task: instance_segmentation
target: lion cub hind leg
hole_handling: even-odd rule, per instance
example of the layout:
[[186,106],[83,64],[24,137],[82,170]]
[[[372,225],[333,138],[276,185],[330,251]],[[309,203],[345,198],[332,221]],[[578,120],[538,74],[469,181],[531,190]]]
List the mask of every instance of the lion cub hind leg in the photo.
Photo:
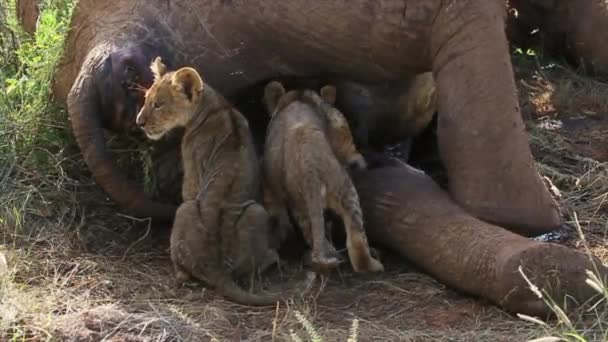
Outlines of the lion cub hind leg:
[[270,218],[270,225],[271,247],[277,250],[281,248],[282,243],[295,234],[295,229],[291,224],[285,203],[276,196],[273,190],[266,180],[263,189],[263,204]]
[[331,194],[329,203],[331,208],[342,218],[346,232],[346,236],[347,250],[351,264],[355,272],[380,272],[384,271],[384,266],[380,261],[372,256],[363,225],[363,220],[358,197],[353,184],[347,179],[345,188],[337,194]]
[[315,190],[322,188],[308,183],[309,188],[305,196],[298,200],[294,201],[296,205],[292,208],[294,218],[302,231],[305,239],[311,250],[305,259],[315,269],[320,272],[324,272],[337,267],[342,263],[341,257],[332,244],[326,238],[323,212],[325,201],[319,196],[315,196]]
[[175,282],[177,286],[181,286],[193,277],[184,263],[189,263],[194,256],[189,247],[189,243],[190,239],[200,239],[203,233],[202,223],[199,218],[198,206],[196,201],[186,201],[181,204],[176,212],[175,218],[171,233],[170,242],[170,253],[175,275]]
[[239,276],[249,275],[253,272],[261,273],[271,266],[279,261],[278,254],[272,245],[272,241],[270,221],[270,217],[266,210],[259,204],[253,201],[246,204],[243,212],[236,224],[236,228],[238,233],[238,243],[236,246],[237,259],[235,263],[234,272]]

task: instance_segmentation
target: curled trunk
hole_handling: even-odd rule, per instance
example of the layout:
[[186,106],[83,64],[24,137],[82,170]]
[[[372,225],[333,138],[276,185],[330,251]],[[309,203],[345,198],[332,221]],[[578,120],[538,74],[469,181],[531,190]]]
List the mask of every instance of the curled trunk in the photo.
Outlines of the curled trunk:
[[85,63],[68,96],[68,110],[74,134],[88,168],[90,169],[96,181],[119,205],[135,215],[142,217],[150,217],[156,220],[169,221],[173,219],[176,207],[172,205],[157,203],[149,199],[139,186],[129,181],[116,166],[112,156],[106,146],[103,129],[100,102],[95,80],[95,64],[93,59],[89,59],[89,63]]

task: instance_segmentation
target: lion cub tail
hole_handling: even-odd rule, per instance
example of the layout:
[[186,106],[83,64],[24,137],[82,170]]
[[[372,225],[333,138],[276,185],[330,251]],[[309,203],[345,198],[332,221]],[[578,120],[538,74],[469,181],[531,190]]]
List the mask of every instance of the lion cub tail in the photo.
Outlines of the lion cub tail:
[[263,306],[270,306],[275,304],[280,301],[284,301],[295,295],[303,295],[310,291],[318,274],[312,271],[307,271],[303,280],[297,282],[295,287],[286,292],[278,293],[268,293],[256,294],[247,292],[235,283],[231,278],[227,277],[227,278],[222,286],[218,286],[218,288],[226,298],[237,303],[248,305]]

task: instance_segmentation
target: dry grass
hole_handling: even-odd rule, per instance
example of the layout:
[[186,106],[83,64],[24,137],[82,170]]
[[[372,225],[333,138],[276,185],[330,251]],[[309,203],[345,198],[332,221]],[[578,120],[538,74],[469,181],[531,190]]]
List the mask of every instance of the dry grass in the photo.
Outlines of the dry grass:
[[[570,233],[574,233],[572,213],[576,212],[585,232],[593,246],[605,244],[608,235],[608,177],[608,85],[579,75],[568,69],[557,66],[519,81],[521,101],[529,119],[527,123],[529,129],[532,148],[540,171],[552,181],[570,226]],[[593,247],[595,251],[606,260],[606,250]]]
[[[87,177],[74,170],[85,169],[74,147],[63,152],[52,175],[24,168],[16,161],[0,165],[0,255],[7,257],[6,269],[0,256],[0,341],[227,341],[286,341],[301,340],[346,341],[356,335],[357,341],[522,341],[543,336],[561,329],[558,321],[547,327],[513,317],[486,303],[456,293],[393,256],[388,256],[386,273],[372,276],[356,275],[346,266],[335,272],[307,297],[275,308],[254,308],[233,304],[198,285],[181,288],[173,286],[167,247],[167,227],[150,227],[148,223],[117,214],[109,200]],[[577,212],[590,251],[608,262],[607,234],[608,150],[603,143],[608,111],[608,87],[565,70],[555,68],[538,74],[528,73],[519,84],[531,134],[531,141],[540,170],[554,183],[567,223],[556,240],[578,248],[585,247],[577,234],[573,213]],[[600,329],[596,313],[569,312],[573,326],[591,336]],[[293,266],[287,274],[272,273],[265,282],[282,283],[298,271]]]
[[[449,290],[429,277],[414,271],[397,260],[390,262],[388,272],[380,277],[354,275],[348,268],[335,273],[308,297],[278,308],[254,308],[233,304],[198,286],[177,289],[173,287],[165,235],[151,230],[143,240],[147,225],[112,215],[109,207],[100,207],[98,211],[82,220],[81,206],[72,207],[63,221],[39,221],[31,215],[32,225],[36,221],[43,225],[37,234],[23,237],[16,226],[3,224],[4,252],[8,259],[9,273],[1,276],[0,325],[0,340],[19,340],[122,341],[216,341],[234,340],[257,341],[289,341],[296,335],[306,340],[308,324],[326,341],[346,341],[356,320],[359,341],[378,340],[432,341],[449,339],[455,341],[508,341],[515,333],[523,339],[535,335],[536,330],[495,308],[461,296]],[[288,277],[272,274],[275,281]],[[90,242],[92,238],[103,241]]]
[[[254,308],[233,304],[198,285],[181,288],[174,288],[168,255],[166,227],[150,227],[146,223],[115,214],[115,209],[102,192],[91,183],[83,183],[65,174],[60,183],[53,177],[30,173],[15,166],[0,170],[2,184],[0,233],[2,240],[1,250],[8,260],[8,271],[0,276],[0,340],[29,341],[59,340],[64,341],[223,341],[227,340],[270,341],[314,340],[308,332],[313,329],[325,341],[345,341],[351,336],[354,321],[359,341],[384,340],[419,341],[510,341],[514,335],[522,340],[539,335],[540,330],[494,307],[451,291],[431,278],[412,269],[400,259],[388,256],[388,271],[380,276],[355,275],[346,266],[320,284],[310,296],[276,308]],[[292,262],[287,275],[271,274],[266,282],[284,283],[296,270]]]
[[[545,175],[554,194],[561,204],[566,224],[559,233],[558,241],[597,256],[604,264],[608,264],[608,147],[606,143],[608,138],[608,85],[580,75],[570,69],[555,65],[545,69],[539,69],[519,80],[520,100],[530,133],[531,144],[538,168]],[[605,281],[588,272],[587,284],[602,294],[598,302],[585,311],[569,311],[556,305],[551,298],[544,297],[546,303],[556,314],[557,320],[550,325],[537,320],[537,326],[545,331],[546,341],[608,341],[608,287]],[[527,322],[535,320],[523,317]]]

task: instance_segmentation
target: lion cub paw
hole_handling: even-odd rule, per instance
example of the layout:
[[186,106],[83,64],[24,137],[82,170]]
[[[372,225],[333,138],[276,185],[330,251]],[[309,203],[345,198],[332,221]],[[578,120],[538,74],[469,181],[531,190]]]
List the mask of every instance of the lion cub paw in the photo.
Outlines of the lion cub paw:
[[377,259],[373,258],[371,258],[368,270],[370,272],[382,272],[384,271],[384,267],[382,263]]
[[366,272],[382,272],[384,271],[384,267],[382,263],[378,260],[374,258],[370,257],[365,263],[357,264],[353,264],[353,268],[355,272],[359,273]]
[[312,250],[307,251],[304,257],[304,263],[312,268],[316,271],[322,273],[328,272],[330,270],[337,267],[344,262],[344,261],[334,248],[333,250],[333,254],[331,250],[318,253],[316,253]]
[[351,263],[353,268],[355,272],[383,272],[384,268],[383,264],[379,260],[378,255],[378,251],[370,247],[365,247],[367,248],[353,249],[349,250],[349,256],[351,259]]
[[191,280],[191,275],[186,272],[185,271],[180,269],[176,269],[174,273],[175,277],[174,279],[174,283],[176,287],[180,287],[184,286],[187,282]]

